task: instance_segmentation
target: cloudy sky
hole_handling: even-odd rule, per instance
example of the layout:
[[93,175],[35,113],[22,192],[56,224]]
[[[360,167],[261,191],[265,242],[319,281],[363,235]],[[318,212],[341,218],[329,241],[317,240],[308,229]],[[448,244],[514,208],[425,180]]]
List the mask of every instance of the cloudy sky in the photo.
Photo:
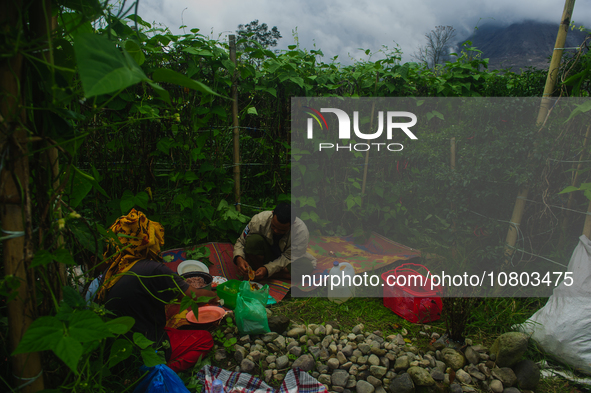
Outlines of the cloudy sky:
[[[412,61],[411,56],[424,41],[424,35],[438,25],[451,25],[456,29],[458,38],[465,38],[473,31],[475,26],[493,22],[508,23],[529,19],[559,24],[564,6],[564,0],[428,0],[424,1],[380,0],[298,0],[294,1],[276,0],[228,0],[224,1],[208,0],[139,0],[139,15],[148,22],[157,22],[169,27],[174,34],[184,33],[177,27],[187,25],[186,32],[193,28],[199,28],[201,33],[211,38],[226,40],[229,34],[234,34],[239,24],[246,24],[256,19],[271,26],[277,26],[283,37],[277,48],[284,49],[293,44],[295,31],[301,48],[322,50],[325,56],[323,61],[327,62],[337,54],[342,63],[351,63],[350,57],[368,59],[358,48],[378,52],[384,45],[391,49],[398,47],[402,51],[403,61]],[[572,18],[575,23],[591,26],[591,0],[577,0]],[[377,54],[373,61],[382,56]]]

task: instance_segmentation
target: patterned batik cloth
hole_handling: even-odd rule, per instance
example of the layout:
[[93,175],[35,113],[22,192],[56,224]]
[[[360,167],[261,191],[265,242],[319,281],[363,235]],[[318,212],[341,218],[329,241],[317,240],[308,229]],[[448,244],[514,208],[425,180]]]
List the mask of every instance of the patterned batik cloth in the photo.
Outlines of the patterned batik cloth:
[[110,288],[118,281],[122,274],[127,272],[138,260],[148,259],[161,261],[161,247],[164,243],[164,229],[160,223],[148,219],[143,212],[139,212],[134,209],[127,215],[121,217],[109,228],[114,234],[126,236],[118,236],[118,239],[121,244],[117,244],[111,239],[104,254],[105,262],[109,267],[105,273],[103,283],[97,295],[99,300],[102,300]]

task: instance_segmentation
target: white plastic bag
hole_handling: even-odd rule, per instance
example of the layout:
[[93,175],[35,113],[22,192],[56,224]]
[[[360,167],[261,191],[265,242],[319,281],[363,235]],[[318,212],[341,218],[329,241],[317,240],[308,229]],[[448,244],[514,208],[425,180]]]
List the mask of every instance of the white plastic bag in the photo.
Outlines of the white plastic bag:
[[523,324],[516,328],[529,335],[548,354],[582,372],[591,375],[591,241],[583,234],[573,253],[566,272],[572,272],[572,285],[568,287],[569,279],[565,280],[555,289],[544,307],[539,310]]

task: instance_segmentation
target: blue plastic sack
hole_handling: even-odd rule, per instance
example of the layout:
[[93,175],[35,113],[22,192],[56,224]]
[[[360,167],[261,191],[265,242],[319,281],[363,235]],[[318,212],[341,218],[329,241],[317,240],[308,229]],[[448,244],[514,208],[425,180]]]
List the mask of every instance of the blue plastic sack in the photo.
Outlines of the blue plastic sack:
[[144,372],[150,369],[150,371],[137,386],[132,393],[190,393],[180,378],[174,371],[164,364],[161,364],[149,369],[144,366],[141,367],[141,371]]

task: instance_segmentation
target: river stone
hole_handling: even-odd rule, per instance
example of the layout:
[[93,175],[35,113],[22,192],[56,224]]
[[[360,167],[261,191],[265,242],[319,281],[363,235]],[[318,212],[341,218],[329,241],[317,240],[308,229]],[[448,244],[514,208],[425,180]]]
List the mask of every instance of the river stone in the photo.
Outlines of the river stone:
[[384,377],[388,370],[387,368],[380,366],[372,365],[370,368],[370,373],[375,377],[380,379]]
[[293,346],[288,352],[296,357],[299,357],[302,353],[302,348],[298,346]]
[[337,359],[341,365],[347,362],[347,358],[346,357],[341,350],[337,354]]
[[335,370],[332,375],[331,378],[332,383],[333,387],[335,386],[339,386],[344,388],[347,384],[349,378],[349,374],[345,371],[339,370]]
[[472,379],[470,375],[462,369],[458,369],[456,372],[456,379],[460,382],[464,384],[472,384]]
[[324,361],[328,360],[328,359],[330,355],[326,348],[321,348],[318,357],[320,361]]
[[313,369],[314,369],[315,365],[314,358],[310,355],[306,354],[299,357],[299,358],[295,360],[291,367],[294,368],[299,368],[304,371],[309,371]]
[[279,373],[274,375],[274,379],[281,382],[285,378],[285,374]]
[[406,371],[411,377],[413,381],[416,386],[431,386],[435,384],[434,380],[426,369],[419,367],[411,367]]
[[517,377],[512,369],[507,367],[501,368],[496,368],[491,371],[493,376],[501,381],[505,387],[510,387],[514,385],[517,381]]
[[268,325],[271,332],[275,332],[281,334],[285,332],[288,328],[290,323],[290,319],[288,317],[284,316],[276,316],[274,315],[268,318]]
[[397,335],[394,341],[395,341],[396,344],[401,346],[405,346],[406,344],[402,335],[401,334],[397,334]]
[[501,381],[496,379],[494,379],[490,382],[489,386],[490,390],[494,393],[502,393],[504,389],[503,385]]
[[525,390],[534,390],[538,383],[540,379],[540,369],[532,360],[526,359],[519,362],[513,367],[517,380],[518,385],[520,389]]
[[[363,380],[359,380],[356,385],[356,389],[357,393],[373,393],[375,389],[375,387],[368,382]],[[402,393],[404,392],[400,392],[398,393]]]
[[245,335],[239,338],[238,342],[240,345],[244,345],[246,343],[250,343],[251,341],[250,335]]
[[[413,381],[411,377],[408,373],[404,373],[397,376],[391,381],[390,386],[390,393],[414,393],[415,389]],[[359,386],[359,381],[358,384]]]
[[498,337],[493,344],[490,350],[491,355],[495,355],[496,359],[496,365],[499,367],[511,367],[517,363],[523,356],[527,348],[528,341],[528,337],[526,334],[518,332],[508,332]]
[[271,332],[266,334],[262,337],[262,339],[263,343],[267,343],[271,342],[279,336],[279,334],[275,332]]
[[362,356],[357,359],[357,363],[361,365],[365,365],[367,363],[368,357],[366,356]]
[[336,354],[338,350],[337,346],[334,342],[329,345],[329,349],[332,354]]
[[241,346],[237,345],[236,344],[235,349],[234,358],[238,364],[239,363],[243,361],[242,360],[246,358],[247,353],[245,348]]
[[444,379],[445,375],[444,373],[437,369],[433,369],[430,373],[432,378],[437,382],[442,382]]
[[277,336],[273,341],[274,344],[281,349],[285,349],[286,347],[286,341],[284,336]]
[[298,337],[303,335],[306,333],[306,329],[300,327],[296,327],[291,329],[287,332],[287,336],[290,337]]
[[521,393],[519,389],[512,387],[510,387],[505,389],[504,388],[503,393]]
[[335,358],[330,358],[329,360],[328,358],[327,366],[331,369],[333,370],[338,368],[340,364],[339,360]]
[[476,366],[472,366],[466,370],[470,376],[480,381],[482,381],[486,380],[486,375],[479,371],[478,372],[478,368]]
[[478,353],[471,347],[467,347],[464,354],[469,363],[474,364],[478,364],[480,360],[480,357]]
[[478,370],[482,373],[488,378],[492,377],[491,376],[491,374],[490,369],[484,364],[482,363],[478,365]]
[[463,368],[464,364],[465,364],[465,360],[462,354],[448,348],[445,348],[450,350],[443,353],[442,351],[443,355],[443,360],[447,366],[453,368],[451,369],[457,370]]
[[394,367],[394,371],[397,372],[402,371],[406,371],[410,366],[410,362],[408,356],[401,356],[397,358]]
[[371,383],[376,388],[382,385],[382,381],[379,379],[371,375],[367,377],[367,382]]
[[340,368],[344,370],[349,371],[350,367],[351,368],[353,364],[351,361],[347,361],[347,362],[341,365]]
[[249,354],[252,358],[252,359],[255,363],[262,359],[263,356],[261,352],[259,351],[253,351]]
[[454,383],[449,386],[449,392],[452,393],[463,393],[463,389],[462,388],[459,384],[455,383]]
[[331,335],[333,334],[333,326],[330,324],[326,324],[325,329],[325,334],[330,336]]
[[325,336],[321,342],[322,347],[327,348],[328,348],[330,344],[331,344],[333,340],[332,336]]
[[352,329],[352,333],[355,334],[361,333],[363,331],[364,325],[362,324],[358,324]]
[[268,343],[267,346],[271,351],[271,352],[275,353],[279,353],[280,351],[279,347],[273,343]]
[[218,362],[220,362],[226,359],[227,357],[227,353],[225,349],[218,349],[215,353],[215,360]]
[[322,384],[329,385],[331,382],[331,375],[325,374],[320,374],[318,378],[316,379]]
[[289,363],[289,358],[285,355],[279,356],[276,360],[277,369],[286,369]]
[[346,357],[348,357],[352,356],[353,351],[353,347],[349,344],[347,344],[343,347],[342,352]]
[[379,365],[380,365],[388,369],[390,368],[390,362],[388,358],[384,356],[385,357],[380,357],[380,361]]
[[349,370],[349,374],[353,375],[354,376],[358,374],[358,365],[354,364],[353,363]]
[[325,326],[321,325],[314,329],[314,334],[318,336],[324,336],[326,334],[326,330]]
[[350,341],[355,341],[357,337],[356,334],[350,333],[345,337]]
[[252,374],[252,371],[253,373],[255,367],[255,363],[248,359],[243,359],[240,364],[240,371],[245,373]]
[[373,354],[368,357],[368,362],[370,365],[374,365],[376,366],[380,364],[380,361],[378,357],[374,354]]
[[272,370],[269,369],[264,371],[264,376],[265,382],[269,383],[271,379],[273,376],[273,370]]
[[358,348],[362,353],[364,355],[368,355],[370,352],[371,348],[368,344],[364,343],[360,343],[358,346]]
[[270,355],[265,358],[265,359],[269,364],[271,363],[275,363],[275,362],[277,358],[278,357],[274,355]]
[[308,347],[308,351],[314,358],[318,360],[320,355],[321,350],[320,348],[316,346],[311,346],[313,347]]
[[316,369],[318,370],[319,374],[325,374],[329,373],[330,370],[329,370],[328,366],[320,362],[316,362]]

